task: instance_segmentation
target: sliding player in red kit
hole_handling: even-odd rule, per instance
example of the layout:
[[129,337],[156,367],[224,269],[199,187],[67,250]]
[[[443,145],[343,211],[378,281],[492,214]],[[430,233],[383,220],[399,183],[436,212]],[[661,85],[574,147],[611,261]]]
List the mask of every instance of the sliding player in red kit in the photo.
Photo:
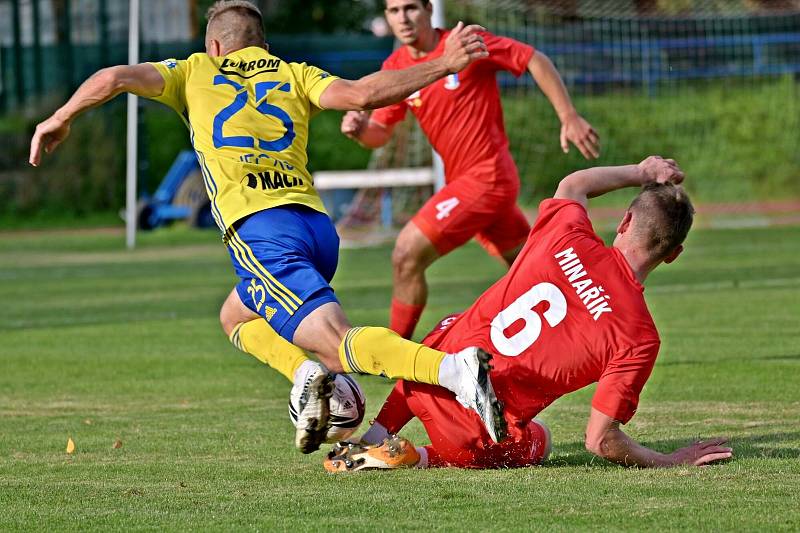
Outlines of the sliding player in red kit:
[[[453,466],[469,468],[518,467],[541,463],[550,448],[548,429],[533,417],[561,396],[597,382],[586,433],[586,448],[602,457],[627,466],[653,467],[681,464],[704,464],[732,456],[722,438],[698,443],[665,455],[637,444],[619,429],[636,413],[640,393],[653,368],[660,345],[659,336],[644,300],[642,282],[658,264],[671,262],[679,255],[693,218],[693,207],[679,184],[684,175],[673,161],[652,156],[638,165],[594,168],[577,172],[562,180],[554,199],[545,200],[525,246],[508,274],[491,287],[465,313],[443,320],[423,343],[447,351],[473,344],[495,354],[491,378],[498,399],[504,403],[509,438],[499,443],[491,441],[477,416],[463,407],[447,389],[400,380],[362,442],[376,445],[339,445],[325,462],[327,470],[338,471],[405,466]],[[587,198],[627,186],[644,186],[621,221],[612,247],[606,247],[593,229],[586,210]],[[395,434],[415,415],[423,422],[432,444],[418,449]]]
[[[429,199],[399,234],[392,256],[394,286],[389,327],[405,338],[410,338],[427,302],[425,271],[432,263],[475,237],[486,250],[510,266],[524,243],[531,226],[516,203],[520,187],[520,179],[510,152],[496,74],[505,70],[518,78],[527,72],[550,101],[561,123],[560,144],[565,153],[571,141],[588,160],[599,155],[599,139],[593,128],[576,111],[558,72],[547,56],[521,41],[482,32],[489,55],[455,75],[451,75],[412,94],[400,103],[378,109],[372,113],[348,112],[342,120],[342,132],[367,147],[376,148],[388,142],[396,125],[412,112],[434,148],[444,160],[446,186]],[[384,62],[382,70],[396,70],[434,60],[442,54],[449,30],[433,28],[431,20],[432,6],[428,0],[386,0],[385,18],[402,45]]]

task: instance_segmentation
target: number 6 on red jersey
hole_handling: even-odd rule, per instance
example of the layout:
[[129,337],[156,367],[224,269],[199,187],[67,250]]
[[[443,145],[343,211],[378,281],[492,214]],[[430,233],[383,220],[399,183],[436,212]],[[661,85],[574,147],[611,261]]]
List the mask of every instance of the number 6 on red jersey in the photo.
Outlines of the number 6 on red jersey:
[[[540,316],[533,308],[541,302],[549,302],[549,308],[542,315],[550,327],[555,327],[566,317],[567,309],[566,299],[561,291],[551,283],[543,282],[534,286],[498,314],[491,322],[490,335],[495,348],[500,354],[507,356],[517,356],[533,345],[540,335],[542,328],[542,321]],[[505,333],[506,329],[519,320],[523,320],[525,324],[521,330],[509,337]]]

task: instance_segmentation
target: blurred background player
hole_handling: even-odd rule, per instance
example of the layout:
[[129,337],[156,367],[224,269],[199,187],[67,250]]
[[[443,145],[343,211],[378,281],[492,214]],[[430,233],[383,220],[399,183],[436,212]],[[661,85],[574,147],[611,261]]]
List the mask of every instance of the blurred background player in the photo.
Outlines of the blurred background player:
[[[287,63],[267,52],[261,12],[245,0],[220,0],[209,8],[204,52],[191,55],[188,59],[103,68],[83,83],[65,105],[37,127],[31,143],[29,162],[38,166],[43,149],[49,153],[68,136],[73,118],[125,91],[159,101],[174,109],[188,124],[214,214],[240,281],[221,307],[220,318],[224,331],[235,345],[277,369],[295,384],[292,391],[299,409],[295,444],[305,453],[317,450],[327,431],[332,377],[327,372],[359,372],[437,383],[450,388],[481,412],[494,435],[493,420],[502,418],[486,375],[486,355],[472,349],[453,356],[404,340],[386,328],[351,328],[329,284],[337,267],[339,239],[308,174],[306,146],[310,118],[322,109],[367,109],[392,104],[441,77],[456,72],[488,53],[477,26],[458,25],[447,38],[440,58],[401,71],[380,72],[355,81],[342,80],[306,63]],[[314,352],[325,366],[309,361],[303,350]]]
[[[516,203],[520,185],[517,169],[509,151],[496,73],[505,70],[519,77],[527,70],[552,104],[561,122],[560,144],[565,153],[572,142],[588,160],[599,156],[599,138],[592,126],[577,113],[559,74],[547,56],[520,41],[483,32],[489,53],[488,57],[411,95],[403,102],[376,110],[371,116],[364,112],[348,112],[340,125],[343,133],[370,148],[382,146],[390,139],[394,127],[411,109],[434,148],[443,158],[447,185],[430,198],[417,214],[400,232],[392,256],[394,284],[389,327],[405,338],[410,338],[426,304],[428,291],[424,271],[437,259],[475,237],[488,252],[510,267],[525,241],[531,227]],[[383,64],[383,70],[396,70],[440,58],[449,31],[432,27],[432,4],[427,0],[386,0],[385,16],[396,38],[403,44]]]
[[[731,457],[732,453],[721,438],[698,442],[665,455],[638,444],[619,428],[636,413],[640,391],[649,377],[660,347],[659,336],[644,300],[642,282],[657,265],[675,261],[693,221],[693,208],[681,185],[684,174],[673,161],[651,156],[637,165],[596,168],[575,172],[561,181],[554,198],[542,202],[531,236],[511,270],[461,315],[445,319],[423,342],[443,350],[476,344],[497,354],[491,374],[498,398],[504,403],[510,438],[497,444],[489,441],[480,421],[443,388],[399,381],[363,441],[383,446],[340,446],[326,462],[326,469],[337,471],[417,465],[480,468],[518,467],[541,463],[551,445],[547,427],[532,418],[560,396],[597,382],[585,435],[586,449],[599,456],[625,466],[658,467],[683,464],[700,465]],[[606,247],[594,231],[586,211],[587,199],[618,188],[643,186],[618,225],[613,247]],[[432,445],[415,449],[407,440],[394,436],[414,415],[423,422]]]

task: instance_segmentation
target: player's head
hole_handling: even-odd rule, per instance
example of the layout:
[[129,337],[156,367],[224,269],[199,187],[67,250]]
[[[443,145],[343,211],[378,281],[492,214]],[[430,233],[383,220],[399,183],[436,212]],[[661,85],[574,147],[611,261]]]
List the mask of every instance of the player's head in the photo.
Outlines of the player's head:
[[692,225],[694,212],[693,206],[686,192],[682,186],[671,183],[654,183],[643,186],[640,192],[630,205],[623,220],[618,228],[618,240],[627,233],[626,237],[642,252],[653,267],[662,262],[671,263],[683,249],[682,245]]
[[265,47],[265,41],[262,14],[257,6],[246,0],[217,0],[208,10],[206,15],[207,23],[205,42],[206,52],[212,56],[221,56],[249,46]]
[[433,31],[432,22],[432,6],[429,0],[385,0],[385,17],[396,38],[405,45],[412,45],[418,42],[421,36]]

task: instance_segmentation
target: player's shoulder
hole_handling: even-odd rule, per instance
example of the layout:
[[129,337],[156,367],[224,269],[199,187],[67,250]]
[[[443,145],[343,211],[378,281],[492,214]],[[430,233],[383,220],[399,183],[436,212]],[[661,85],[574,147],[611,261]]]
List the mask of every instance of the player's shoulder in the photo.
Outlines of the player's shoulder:
[[549,228],[562,232],[572,229],[579,229],[585,233],[596,236],[587,211],[584,205],[574,200],[568,199],[563,199],[551,198],[542,201],[539,206],[537,215],[534,225],[534,232],[540,232],[545,231]]
[[521,42],[514,38],[504,35],[494,33],[488,30],[485,30],[478,33],[484,40],[488,45],[503,43],[517,43]]
[[190,66],[195,66],[203,64],[211,64],[212,62],[211,57],[207,53],[203,52],[197,52],[190,55],[186,58],[185,63]]
[[555,210],[571,206],[576,207],[586,212],[586,207],[578,201],[567,198],[546,198],[539,203],[539,212],[550,210]]

